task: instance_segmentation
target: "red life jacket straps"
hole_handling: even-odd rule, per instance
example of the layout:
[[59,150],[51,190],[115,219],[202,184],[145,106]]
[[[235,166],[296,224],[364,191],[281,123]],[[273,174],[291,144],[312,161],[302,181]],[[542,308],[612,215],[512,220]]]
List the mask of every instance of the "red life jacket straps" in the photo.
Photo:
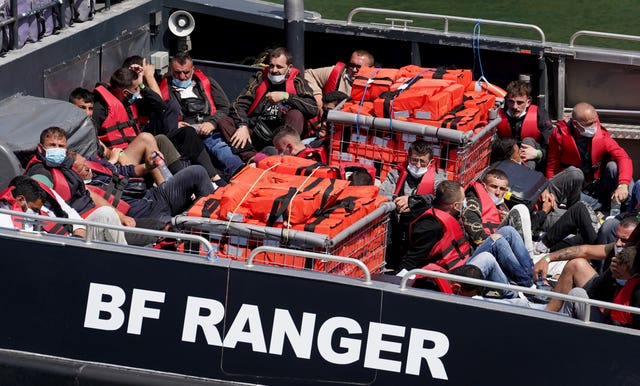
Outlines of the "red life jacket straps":
[[342,62],[337,62],[334,66],[323,88],[323,94],[327,94],[329,92],[333,91],[338,90],[343,75],[346,70],[346,64]]
[[[256,89],[255,98],[247,113],[248,117],[252,113],[265,95],[267,91],[270,81],[268,80],[268,76],[269,72],[268,67],[262,68],[262,80]],[[295,87],[294,81],[297,76],[301,72],[297,69],[293,67],[290,70],[286,80],[286,89],[287,93],[294,95],[297,93]]]

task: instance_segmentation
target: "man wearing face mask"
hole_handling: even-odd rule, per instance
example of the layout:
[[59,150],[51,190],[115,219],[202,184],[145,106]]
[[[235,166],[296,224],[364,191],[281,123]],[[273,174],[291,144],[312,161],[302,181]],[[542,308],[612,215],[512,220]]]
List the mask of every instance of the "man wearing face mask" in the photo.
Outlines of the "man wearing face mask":
[[[25,174],[44,180],[52,182],[52,187],[62,198],[86,220],[116,225],[135,226],[135,220],[115,210],[105,199],[98,195],[93,195],[87,190],[81,177],[72,169],[73,159],[67,155],[67,141],[66,132],[58,127],[51,127],[46,129],[41,133],[36,152],[25,169]],[[122,231],[115,231],[105,230],[105,240],[125,244],[126,240]]]
[[391,232],[387,252],[387,265],[389,269],[395,269],[407,251],[407,244],[409,223],[413,220],[432,204],[437,186],[446,179],[446,175],[437,169],[433,159],[433,150],[430,144],[422,140],[417,140],[410,145],[407,156],[407,162],[397,166],[388,173],[380,188],[380,194],[388,197],[393,200],[396,206],[397,216],[392,216],[390,226]]
[[546,175],[549,179],[562,171],[577,168],[583,172],[586,185],[583,188],[582,200],[587,202],[594,210],[608,210],[612,203],[623,204],[629,196],[629,186],[633,173],[632,161],[627,152],[618,145],[605,128],[601,126],[597,112],[593,106],[584,102],[575,105],[570,119],[558,122],[550,137]]
[[219,127],[228,142],[239,156],[246,162],[255,156],[256,152],[271,144],[273,133],[275,129],[286,124],[292,127],[301,135],[306,121],[318,115],[318,107],[312,91],[300,71],[293,66],[291,54],[283,46],[270,51],[268,66],[254,75],[245,88],[231,105],[230,116],[219,120]]
[[519,155],[529,168],[543,171],[543,167],[546,156],[548,140],[553,129],[553,125],[548,114],[544,108],[531,104],[531,88],[528,82],[517,80],[509,83],[506,89],[505,107],[498,110],[498,115],[502,119],[497,128],[498,136],[502,138],[512,138],[521,143]]
[[[180,142],[191,142],[190,134],[194,130],[200,138],[211,157],[215,167],[223,171],[222,176],[225,180],[229,180],[244,164],[238,156],[232,153],[231,149],[218,129],[218,121],[229,114],[230,103],[223,89],[213,78],[209,77],[195,67],[192,59],[188,52],[182,51],[175,54],[171,61],[169,74],[161,80],[159,87],[162,98],[166,103],[173,102],[179,104],[179,120],[176,126],[165,133],[174,140]],[[182,149],[187,145],[181,144]]]

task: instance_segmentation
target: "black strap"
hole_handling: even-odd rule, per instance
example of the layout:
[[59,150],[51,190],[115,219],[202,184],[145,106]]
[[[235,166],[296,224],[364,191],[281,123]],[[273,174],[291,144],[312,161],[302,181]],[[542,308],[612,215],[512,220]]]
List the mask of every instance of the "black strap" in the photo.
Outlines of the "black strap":
[[266,225],[270,227],[276,222],[278,218],[286,216],[287,208],[297,191],[297,188],[293,187],[289,187],[288,191],[285,195],[275,198],[267,220]]
[[203,206],[201,216],[205,218],[209,218],[211,215],[217,208],[220,204],[220,200],[215,198],[208,198],[203,204]]
[[443,77],[447,72],[447,71],[446,67],[438,67],[434,73],[433,74],[432,78],[435,79],[442,79]]
[[333,206],[320,211],[312,222],[305,224],[304,229],[306,231],[313,232],[317,225],[331,216],[329,215],[339,209],[343,208],[347,212],[351,212],[355,209],[355,205],[356,197],[346,197],[340,201],[340,202]]
[[325,165],[319,162],[314,163],[308,166],[302,166],[297,168],[295,172],[295,175],[302,175],[306,176],[310,175],[313,170],[319,167],[321,167],[325,166]]

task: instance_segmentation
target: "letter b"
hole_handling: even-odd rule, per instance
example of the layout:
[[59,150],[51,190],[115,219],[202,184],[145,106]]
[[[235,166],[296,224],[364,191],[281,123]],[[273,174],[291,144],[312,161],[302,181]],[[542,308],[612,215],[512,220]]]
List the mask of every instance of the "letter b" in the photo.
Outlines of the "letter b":
[[[102,330],[111,331],[119,329],[123,324],[125,320],[125,315],[120,307],[124,304],[126,297],[126,293],[120,287],[109,285],[94,283],[90,283],[84,322],[84,327]],[[107,319],[100,319],[101,312],[108,314]],[[112,298],[108,301],[103,301],[105,294]]]

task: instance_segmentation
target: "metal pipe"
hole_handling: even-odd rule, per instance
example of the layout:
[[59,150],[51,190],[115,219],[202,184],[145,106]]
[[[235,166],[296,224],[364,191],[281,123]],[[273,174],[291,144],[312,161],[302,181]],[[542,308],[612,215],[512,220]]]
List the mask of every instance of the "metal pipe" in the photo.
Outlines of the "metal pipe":
[[587,36],[603,38],[616,39],[634,41],[640,41],[640,36],[621,34],[601,32],[595,31],[582,30],[574,33],[570,38],[569,47],[573,47],[576,39],[581,36]]
[[304,33],[305,29],[304,22],[304,0],[285,0],[284,4],[285,18],[285,23],[284,27],[286,35],[287,48],[293,57],[293,65],[303,73],[305,68],[304,55]]

